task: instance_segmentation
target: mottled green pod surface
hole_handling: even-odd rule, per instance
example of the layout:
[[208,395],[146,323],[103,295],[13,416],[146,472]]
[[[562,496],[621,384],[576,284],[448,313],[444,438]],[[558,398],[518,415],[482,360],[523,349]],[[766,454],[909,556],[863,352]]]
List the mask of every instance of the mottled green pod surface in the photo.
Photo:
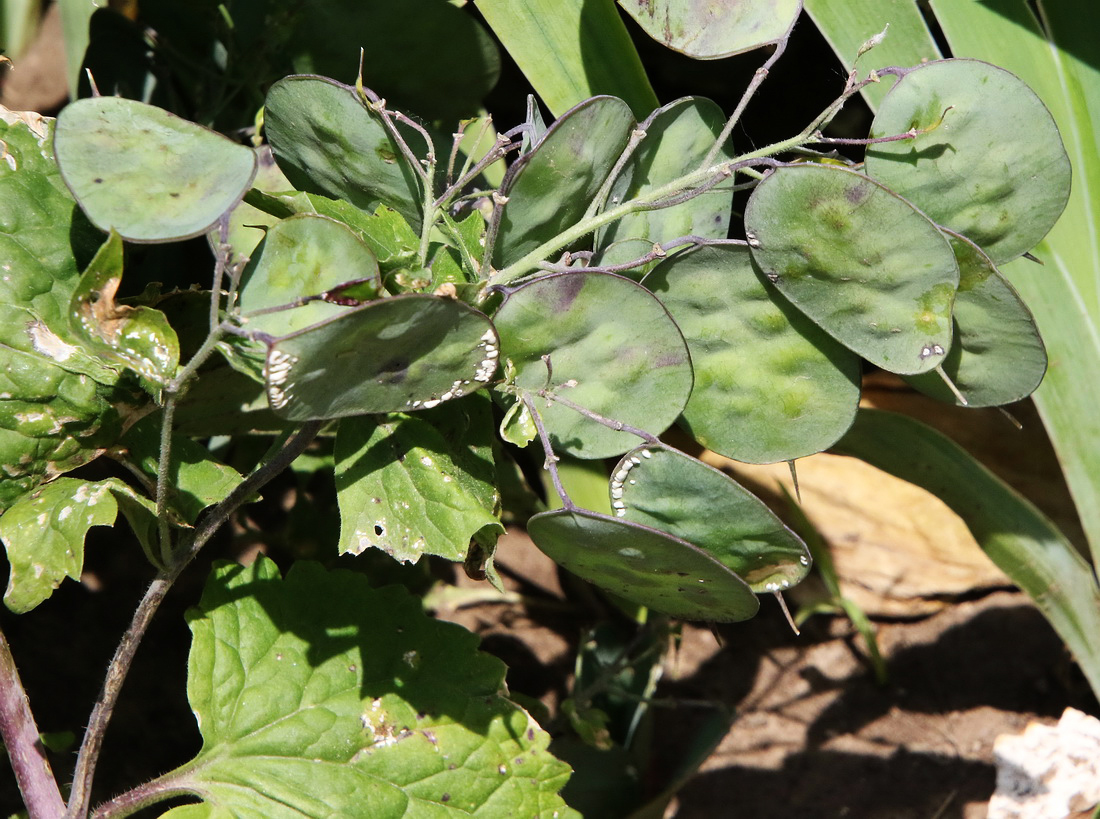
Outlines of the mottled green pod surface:
[[860,395],[860,360],[780,296],[753,265],[747,247],[732,245],[698,247],[664,260],[641,282],[666,305],[688,342],[696,383],[681,420],[700,443],[728,457],[751,463],[770,463],[822,452],[843,435],[854,419]]
[[222,215],[234,207],[248,190],[256,171],[255,151],[156,107],[120,97],[97,97],[75,101],[63,109],[56,123],[54,149],[62,177],[91,221],[105,231],[113,229],[130,242],[166,242],[199,236],[209,230]]
[[[963,237],[945,231],[957,255],[961,274],[954,310],[955,330],[951,349],[941,365],[942,370],[972,407],[998,406],[1019,400],[1031,394],[1039,385],[1046,371],[1047,359],[1045,348],[1031,313],[1010,284],[976,245]],[[917,389],[941,400],[958,403],[958,399],[936,371],[906,378]]]
[[756,614],[760,604],[749,586],[726,567],[688,542],[651,528],[587,510],[560,509],[533,516],[528,523],[528,532],[538,547],[563,567],[589,582],[636,603],[681,619],[726,622],[747,620]]
[[[692,390],[692,370],[687,345],[669,313],[649,291],[629,279],[610,274],[577,272],[552,275],[526,284],[511,292],[493,318],[500,336],[502,355],[516,367],[515,386],[532,393],[547,388],[564,398],[598,414],[658,434],[664,431],[682,411]],[[620,454],[638,444],[638,437],[600,424],[563,405],[538,399],[537,406],[556,449],[583,458],[601,458]]]
[[805,164],[782,167],[767,175],[754,191],[745,209],[745,227],[753,258],[777,289],[820,327],[850,349],[885,370],[901,374],[921,373],[937,367],[950,347],[952,332],[951,311],[959,274],[952,248],[933,224],[906,201],[867,176],[836,166]]
[[925,131],[910,139],[869,146],[866,156],[866,173],[913,202],[938,223],[968,237],[998,265],[1028,251],[1046,235],[1063,210],[1069,197],[1071,168],[1057,128],[1042,101],[1023,81],[1005,70],[980,61],[952,59],[930,63],[905,74],[884,99],[871,127],[870,137],[890,136],[914,129]]
[[584,101],[568,111],[549,128],[531,152],[518,159],[510,168],[502,187],[503,200],[497,237],[493,252],[493,263],[499,269],[517,260],[575,224],[582,217],[627,145],[636,123],[628,105],[617,97],[599,96]]
[[716,59],[747,51],[783,38],[794,22],[801,8],[801,0],[739,0],[735,2],[715,2],[711,0],[618,0],[620,4],[650,36],[670,48],[697,59]]
[[425,295],[405,295],[368,303],[299,332],[269,342],[264,375],[271,408],[289,420],[327,419],[352,415],[427,409],[485,386],[497,369],[498,339],[492,324],[485,315],[455,300]]
[[[706,98],[685,97],[672,102],[656,111],[645,126],[646,135],[612,189],[609,206],[650,193],[698,168],[722,131],[727,118],[717,104]],[[725,239],[728,232],[733,201],[733,191],[719,187],[670,207],[629,214],[608,226],[599,236],[598,246],[602,249],[617,241],[640,237],[654,243],[689,235],[713,239]],[[714,160],[716,164],[734,157],[733,145],[728,140]]]
[[666,532],[693,544],[737,574],[757,593],[779,591],[799,583],[809,571],[810,555],[806,545],[774,515],[762,501],[724,473],[688,455],[663,445],[647,445],[628,452],[615,468],[610,484],[611,505],[617,517]]
[[299,190],[345,200],[368,212],[381,203],[394,207],[418,232],[422,221],[420,184],[415,172],[390,136],[379,116],[367,108],[353,87],[326,78],[313,76],[291,76],[278,81],[269,89],[265,104],[265,130],[278,164],[290,182]]
[[[354,291],[366,300],[376,297],[378,286],[378,266],[375,256],[350,228],[333,219],[313,214],[300,214],[278,222],[269,228],[241,276],[239,303],[242,314],[248,314],[290,304],[304,297],[321,295],[349,282],[358,283]],[[248,317],[247,328],[278,336],[289,334],[346,311],[348,307],[322,300],[317,300],[292,309]]]

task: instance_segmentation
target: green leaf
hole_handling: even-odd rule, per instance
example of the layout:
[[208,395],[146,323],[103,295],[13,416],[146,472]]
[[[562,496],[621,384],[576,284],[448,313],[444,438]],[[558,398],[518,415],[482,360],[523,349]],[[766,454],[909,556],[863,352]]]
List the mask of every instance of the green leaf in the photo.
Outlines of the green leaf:
[[0,539],[4,543],[11,569],[4,602],[11,611],[24,614],[47,599],[66,577],[78,581],[83,567],[85,537],[92,526],[113,526],[118,510],[116,496],[128,499],[127,516],[136,522],[143,511],[149,515],[151,502],[137,495],[117,478],[94,482],[62,477],[23,496],[0,517]]
[[[918,5],[909,0],[846,0],[840,3],[833,0],[804,0],[805,10],[827,41],[845,69],[854,67],[863,73],[889,66],[911,66],[938,59],[942,56]],[[876,110],[892,86],[889,76],[881,81],[864,86],[861,93],[872,109]],[[859,54],[861,47],[885,30],[885,36],[874,47]]]
[[560,116],[583,100],[602,94],[617,96],[627,102],[636,117],[642,118],[659,105],[629,34],[612,0],[475,0],[478,9],[554,116]]
[[1054,121],[1038,97],[1024,82],[1003,69],[975,60],[946,60],[923,65],[902,77],[882,103],[869,134],[875,138],[923,129],[915,138],[869,146],[866,155],[866,173],[914,203],[934,221],[973,240],[996,263],[1003,263],[1031,249],[1046,235],[1064,209],[1070,191],[1070,164]]
[[779,168],[757,185],[745,209],[745,227],[754,260],[785,297],[835,339],[882,369],[901,374],[921,373],[937,366],[950,347],[952,332],[951,311],[959,273],[952,248],[932,223],[910,204],[865,175],[836,166],[802,164]]
[[[955,251],[960,269],[960,283],[954,307],[955,329],[951,349],[941,365],[942,370],[971,407],[997,406],[1020,400],[1031,394],[1041,382],[1047,366],[1046,351],[1030,312],[1009,282],[1003,278],[990,259],[978,247],[961,236],[945,232]],[[958,404],[958,399],[936,371],[906,378],[911,385],[932,397]]]
[[686,339],[691,356],[696,385],[681,418],[694,437],[706,447],[742,462],[765,463],[789,460],[822,451],[839,439],[854,420],[860,396],[860,361],[777,294],[753,265],[747,247],[724,245],[697,248],[668,258],[642,281],[670,311]]
[[287,335],[346,312],[348,307],[344,303],[351,294],[339,293],[285,310],[262,313],[273,308],[290,305],[305,297],[318,297],[336,290],[341,285],[355,283],[353,301],[377,298],[379,288],[378,265],[373,254],[352,230],[338,221],[320,215],[302,214],[280,221],[269,228],[241,275],[239,306],[247,320],[246,329],[257,330],[275,336]]
[[514,162],[506,175],[501,193],[506,199],[500,207],[499,230],[493,250],[494,266],[501,268],[520,259],[580,220],[614,167],[628,143],[636,122],[628,107],[621,99],[604,96],[590,99],[572,108],[552,125],[532,151]]
[[582,509],[561,509],[532,516],[528,523],[528,533],[539,548],[567,570],[588,581],[628,600],[680,619],[731,622],[749,619],[758,611],[759,603],[747,584],[715,559],[686,541],[660,531],[613,517]]
[[934,3],[937,18],[955,55],[982,59],[1007,68],[1033,88],[1056,122],[1069,155],[1074,175],[1069,202],[1060,220],[1034,252],[1047,264],[1044,269],[1021,259],[1002,268],[1034,314],[1052,362],[1043,383],[1034,397],[1061,463],[1090,543],[1094,563],[1100,563],[1100,465],[1095,448],[1100,432],[1100,342],[1097,305],[1100,298],[1100,204],[1100,131],[1096,125],[1100,102],[1100,76],[1095,67],[1093,43],[1100,41],[1100,20],[1087,0],[1040,4],[1041,25],[1028,4],[999,0],[981,3]]
[[522,709],[502,697],[504,666],[476,650],[477,638],[460,627],[432,620],[402,586],[373,590],[365,576],[347,571],[327,572],[315,563],[297,562],[284,581],[271,561],[261,556],[251,567],[222,564],[216,568],[189,623],[194,636],[189,660],[188,695],[203,734],[203,747],[195,759],[152,784],[166,794],[191,793],[205,801],[204,807],[190,809],[185,816],[343,817],[440,816],[477,814],[487,816],[574,816],[556,794],[568,778],[568,768],[547,753],[548,737]]
[[745,0],[741,2],[715,3],[711,0],[617,0],[620,4],[649,35],[666,46],[696,59],[715,59],[727,57],[784,39],[792,28],[801,8],[801,0]]
[[[379,116],[365,105],[353,87],[320,77],[292,76],[278,81],[269,89],[265,104],[264,128],[278,163],[289,181],[299,190],[344,200],[364,211],[372,212],[379,203],[392,207],[405,218],[415,231],[419,231],[422,220],[420,183],[415,172],[389,134]],[[414,140],[413,150],[427,149]]]
[[723,472],[672,448],[660,445],[645,445],[626,454],[615,468],[610,484],[611,503],[617,517],[671,534],[694,545],[733,571],[757,593],[779,591],[799,583],[809,571],[810,557],[805,544],[779,520],[763,502]]
[[[474,535],[489,526],[495,534],[504,533],[496,513],[495,469],[490,448],[491,417],[482,412],[475,427],[467,406],[472,399],[416,415],[392,415],[379,420],[360,418],[342,420],[337,436],[335,477],[341,516],[340,553],[359,554],[369,548],[379,548],[401,562],[414,562],[425,554],[437,555],[452,561],[464,560]],[[447,435],[432,422],[438,417],[465,419],[463,434]]]
[[993,562],[1030,596],[1074,654],[1094,690],[1100,692],[1100,591],[1090,566],[1050,521],[1027,501],[943,435],[912,419],[886,412],[862,410],[851,431],[834,450],[841,454],[852,455],[935,494],[963,519],[979,544]]
[[179,364],[180,348],[176,333],[163,313],[151,307],[120,305],[114,299],[121,282],[123,270],[123,244],[119,234],[112,231],[83,274],[70,302],[70,326],[74,335],[91,351],[116,364],[129,368],[155,384],[163,386],[174,377]]
[[483,314],[456,300],[426,295],[402,295],[348,309],[343,314],[269,343],[265,371],[269,404],[279,415],[294,421],[430,408],[486,386],[497,370],[498,338],[491,321]]
[[[636,282],[610,274],[577,272],[557,274],[535,280],[512,290],[494,316],[503,356],[515,366],[514,386],[533,393],[548,387],[563,398],[600,415],[658,434],[666,429],[682,411],[692,390],[692,371],[688,350],[678,327],[658,300]],[[600,458],[621,454],[638,443],[637,436],[602,425],[561,404],[535,400],[556,449],[583,458]],[[543,358],[549,356],[552,374]]]
[[[205,446],[181,435],[173,435],[172,440],[168,479],[170,503],[187,523],[194,524],[202,510],[221,501],[242,482],[243,478],[235,469],[219,462]],[[128,451],[128,460],[144,472],[151,480],[155,481],[159,465],[162,415],[156,412],[133,425],[120,442]]]
[[[724,127],[726,116],[716,104],[705,98],[686,97],[668,104],[655,112],[644,128],[646,134],[629,163],[612,188],[611,203],[623,202],[651,192],[699,168]],[[642,211],[625,216],[607,227],[599,236],[598,247],[602,248],[616,241],[632,238],[644,238],[651,242],[662,242],[682,236],[693,235],[713,239],[726,239],[733,202],[733,190],[717,188],[672,207]],[[734,157],[732,144],[727,141],[715,159],[715,164]]]
[[58,164],[67,185],[91,221],[105,231],[115,229],[124,239],[134,242],[174,241],[202,235],[239,202],[251,184],[257,166],[255,151],[156,107],[118,97],[96,97],[77,101],[65,107],[58,118],[54,142]]

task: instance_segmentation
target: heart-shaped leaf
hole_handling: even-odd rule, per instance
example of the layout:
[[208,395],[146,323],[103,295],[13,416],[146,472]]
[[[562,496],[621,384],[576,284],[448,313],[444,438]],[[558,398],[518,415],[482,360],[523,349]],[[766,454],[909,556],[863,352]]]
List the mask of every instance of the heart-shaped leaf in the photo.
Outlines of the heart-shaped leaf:
[[807,163],[778,168],[757,185],[745,209],[745,226],[753,258],[779,291],[820,327],[850,349],[885,370],[901,374],[920,373],[937,367],[950,347],[952,331],[951,311],[959,275],[954,253],[936,226],[905,200],[868,177],[842,167]]
[[747,584],[715,559],[686,541],[649,527],[587,510],[560,509],[533,516],[528,523],[528,532],[538,547],[566,569],[596,585],[633,602],[681,619],[729,622],[750,619],[758,610],[759,602]]
[[256,152],[223,136],[156,107],[121,97],[104,96],[78,100],[66,106],[58,117],[54,138],[54,149],[63,178],[90,220],[105,232],[113,229],[130,242],[168,242],[202,235],[239,202],[251,184],[257,168]]
[[696,386],[683,413],[683,421],[700,443],[728,457],[753,464],[793,459],[823,451],[842,436],[854,419],[860,395],[860,361],[779,295],[754,267],[747,247],[732,245],[698,247],[664,260],[641,282],[661,299],[683,332],[691,354]]

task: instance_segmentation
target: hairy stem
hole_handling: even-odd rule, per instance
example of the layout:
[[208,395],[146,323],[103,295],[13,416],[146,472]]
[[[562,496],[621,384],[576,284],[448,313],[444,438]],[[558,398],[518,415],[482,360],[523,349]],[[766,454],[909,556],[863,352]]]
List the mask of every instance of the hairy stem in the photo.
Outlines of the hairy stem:
[[105,731],[137,649],[154,615],[177,578],[209,540],[236,510],[302,453],[319,432],[322,422],[312,421],[305,424],[289,437],[278,452],[268,461],[256,469],[222,501],[210,510],[193,531],[186,547],[177,551],[172,564],[158,573],[143,597],[109,665],[99,697],[94,707],[79,752],[66,819],[80,819],[87,815],[92,783]]
[[23,797],[30,819],[54,819],[64,812],[64,803],[40,739],[38,730],[5,635],[0,630],[0,736],[7,751],[19,790]]

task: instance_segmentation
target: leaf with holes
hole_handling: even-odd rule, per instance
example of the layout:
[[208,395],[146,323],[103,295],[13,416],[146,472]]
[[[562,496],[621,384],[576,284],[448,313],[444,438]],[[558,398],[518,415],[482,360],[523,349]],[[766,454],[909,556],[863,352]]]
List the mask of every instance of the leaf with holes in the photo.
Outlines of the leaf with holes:
[[[646,134],[631,160],[612,188],[610,203],[623,202],[651,192],[699,168],[724,127],[726,116],[715,103],[705,98],[687,97],[672,102],[655,112],[644,128]],[[721,186],[674,206],[629,214],[608,226],[599,236],[598,245],[601,249],[617,241],[632,238],[643,238],[653,243],[690,235],[713,239],[726,239],[734,195],[727,184],[725,190]],[[727,142],[713,161],[719,163],[734,156],[732,145]]]
[[581,219],[627,145],[636,122],[627,104],[616,97],[600,96],[584,101],[568,111],[551,126],[533,150],[510,165],[500,193],[507,199],[500,207],[499,227],[493,251],[493,263],[498,269],[511,264],[558,235]]
[[[955,331],[951,349],[941,365],[942,370],[972,407],[998,406],[1020,400],[1028,396],[1039,386],[1047,367],[1046,351],[1031,314],[1014,289],[977,245],[961,236],[944,231],[955,250],[961,273],[954,309]],[[958,399],[936,372],[907,377],[907,381],[922,392],[944,401],[958,403]]]
[[478,638],[461,627],[433,620],[402,586],[372,589],[366,576],[299,560],[282,580],[274,563],[262,556],[250,567],[223,563],[215,567],[198,606],[187,615],[193,638],[189,659],[187,694],[202,731],[203,747],[192,761],[144,786],[147,792],[163,799],[183,793],[199,797],[205,804],[172,809],[166,816],[349,817],[429,816],[478,814],[488,816],[575,816],[556,794],[568,779],[569,769],[548,752],[549,737],[520,707],[504,698],[504,665],[477,650]]
[[78,580],[83,567],[85,538],[90,527],[114,525],[118,510],[115,495],[125,496],[131,503],[124,509],[132,520],[143,512],[155,518],[151,502],[137,495],[127,485],[116,479],[94,482],[62,477],[23,496],[0,517],[0,539],[4,543],[11,569],[4,602],[11,611],[21,613],[29,611],[48,598],[66,577]]
[[1069,197],[1071,169],[1058,129],[1042,101],[1022,80],[1002,69],[977,60],[942,60],[923,65],[904,75],[884,99],[869,132],[871,137],[889,136],[914,129],[927,130],[914,138],[868,146],[865,171],[921,208],[930,218],[976,243],[998,265],[1031,249],[1046,235],[1062,212]]
[[[378,548],[401,562],[414,562],[425,554],[437,555],[456,562],[465,559],[473,535],[487,528],[494,538],[504,531],[494,510],[498,503],[495,487],[495,468],[491,452],[492,418],[482,399],[474,409],[473,398],[415,415],[392,415],[381,419],[355,418],[342,420],[337,434],[335,453],[335,478],[341,517],[340,553],[359,554],[369,548]],[[435,424],[438,419],[453,427],[455,419],[463,422],[447,435]]]
[[[532,281],[511,291],[493,318],[500,336],[502,353],[515,367],[514,386],[533,393],[548,386],[561,397],[598,414],[658,434],[664,431],[682,411],[692,390],[691,360],[681,333],[661,303],[643,287],[628,279],[607,273],[561,273]],[[563,405],[537,399],[538,409],[557,449],[581,458],[601,458],[620,454],[638,444],[636,435],[611,429]],[[549,356],[552,374],[542,357]]]
[[736,573],[757,593],[783,590],[800,582],[809,571],[810,557],[806,545],[775,516],[762,501],[721,471],[683,453],[663,445],[647,445],[628,452],[614,469],[610,485],[611,503],[617,517],[666,532],[691,543]]
[[118,304],[115,299],[123,274],[123,244],[119,235],[113,230],[83,274],[70,301],[69,322],[73,333],[87,349],[114,363],[131,369],[155,384],[163,386],[175,376],[179,361],[180,349],[176,333],[163,313],[151,307]]
[[[258,330],[273,336],[287,335],[346,312],[348,305],[377,298],[378,292],[378,265],[374,255],[350,228],[333,219],[318,215],[302,214],[280,221],[269,228],[241,275],[239,306],[247,321],[246,330]],[[305,297],[320,297],[303,305],[274,312],[262,312],[291,304]]]
[[712,0],[618,0],[619,4],[651,37],[669,48],[697,59],[716,59],[730,56],[776,42],[786,37],[801,9],[801,0],[743,0],[739,2],[717,3]]
[[347,201],[364,211],[373,212],[379,203],[393,207],[417,232],[422,223],[420,183],[416,173],[391,137],[379,115],[365,105],[353,87],[325,78],[313,76],[290,76],[271,85],[266,98],[264,128],[280,168],[297,189]]
[[951,311],[959,274],[953,251],[936,226],[905,200],[862,174],[836,166],[804,164],[778,168],[757,185],[745,209],[745,227],[754,260],[785,297],[830,335],[880,368],[900,374],[914,374],[934,369],[950,348],[952,332]]
[[58,117],[53,147],[64,180],[91,221],[105,232],[113,229],[129,242],[167,242],[203,235],[241,200],[253,180],[257,168],[256,152],[225,137],[154,106],[119,97],[106,96],[78,100],[66,106]]
[[696,385],[681,418],[699,443],[728,457],[751,463],[768,463],[789,460],[823,451],[842,436],[854,419],[860,396],[860,360],[779,296],[753,264],[747,247],[725,245],[694,248],[664,261],[642,281],[670,311],[684,335],[690,350]]
[[535,515],[528,521],[528,532],[537,546],[560,565],[583,579],[633,602],[681,619],[729,622],[751,619],[759,609],[759,603],[749,586],[729,569],[703,551],[684,540],[653,528],[583,509],[561,509]]
[[270,342],[264,367],[269,405],[280,415],[292,421],[333,418],[355,415],[428,409],[483,387],[490,381],[497,367],[498,339],[492,323],[485,315],[455,300],[425,295],[405,295],[367,303],[311,327]]

